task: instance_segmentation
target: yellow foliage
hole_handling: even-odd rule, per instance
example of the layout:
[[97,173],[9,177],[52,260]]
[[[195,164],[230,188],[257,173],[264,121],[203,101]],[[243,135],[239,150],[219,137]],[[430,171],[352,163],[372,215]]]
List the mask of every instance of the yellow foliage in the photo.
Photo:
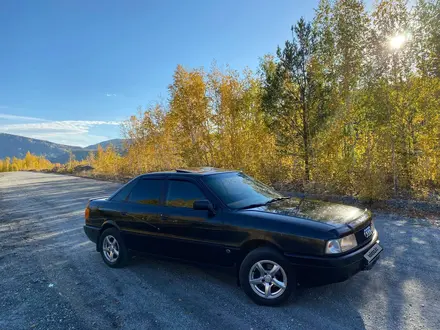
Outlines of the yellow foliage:
[[350,104],[346,104],[336,97],[332,100],[333,114],[312,140],[311,163],[311,181],[303,182],[304,164],[298,146],[289,146],[289,153],[284,153],[277,144],[275,133],[267,127],[261,102],[262,88],[260,80],[248,71],[241,73],[230,70],[223,72],[214,67],[208,74],[201,70],[187,71],[179,66],[174,76],[174,81],[170,88],[170,102],[166,105],[158,104],[134,115],[123,124],[123,131],[128,141],[124,155],[118,155],[112,147],[103,150],[100,146],[96,153],[89,155],[88,162],[98,173],[122,176],[132,176],[147,172],[169,170],[181,167],[208,166],[242,170],[267,183],[290,183],[290,187],[317,192],[350,195],[366,198],[386,198],[396,196],[395,182],[399,193],[410,194],[414,197],[425,197],[440,186],[440,102],[438,96],[440,92],[440,78],[413,77],[401,83],[398,88],[387,83],[379,84],[372,89],[359,90],[350,92]]
[[18,159],[20,158],[13,157],[12,161],[8,156],[4,160],[0,160],[0,172],[16,171],[27,170],[38,170],[36,171],[45,170],[51,170],[54,166],[50,161],[46,159],[42,156],[37,156],[32,154],[28,151],[23,159]]

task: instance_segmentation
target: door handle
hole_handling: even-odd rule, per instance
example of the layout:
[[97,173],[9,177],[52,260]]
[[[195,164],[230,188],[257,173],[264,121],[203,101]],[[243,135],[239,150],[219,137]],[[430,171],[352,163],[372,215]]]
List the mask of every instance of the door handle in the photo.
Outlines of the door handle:
[[159,216],[161,216],[161,220],[167,220],[170,218],[166,215],[162,214]]

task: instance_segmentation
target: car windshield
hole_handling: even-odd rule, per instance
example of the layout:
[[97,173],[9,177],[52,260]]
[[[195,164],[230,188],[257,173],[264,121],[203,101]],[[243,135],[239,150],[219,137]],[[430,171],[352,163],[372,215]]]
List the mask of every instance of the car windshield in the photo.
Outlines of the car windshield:
[[254,205],[264,204],[275,199],[282,198],[283,196],[270,187],[242,173],[225,173],[223,174],[212,175],[204,177],[204,181],[223,202],[229,207],[235,209],[245,208]]

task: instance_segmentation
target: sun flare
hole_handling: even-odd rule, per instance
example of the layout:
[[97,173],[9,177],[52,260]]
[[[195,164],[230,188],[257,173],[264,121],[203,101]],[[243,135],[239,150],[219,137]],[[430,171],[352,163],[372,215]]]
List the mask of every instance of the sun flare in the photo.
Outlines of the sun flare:
[[397,35],[391,38],[390,39],[389,43],[391,48],[394,49],[399,49],[403,46],[406,41],[406,39],[405,35],[401,34],[403,35]]

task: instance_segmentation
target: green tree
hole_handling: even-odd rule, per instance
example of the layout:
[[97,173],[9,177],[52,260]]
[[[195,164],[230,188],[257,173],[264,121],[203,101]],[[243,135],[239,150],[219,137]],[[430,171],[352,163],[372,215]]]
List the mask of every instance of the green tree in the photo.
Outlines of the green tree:
[[266,60],[262,65],[264,90],[263,99],[263,107],[269,127],[273,129],[281,152],[301,159],[303,170],[303,178],[306,183],[311,179],[312,145],[313,138],[325,122],[328,115],[328,109],[319,108],[319,97],[322,86],[319,80],[315,79],[317,62],[314,57],[316,49],[316,37],[311,25],[301,18],[296,25],[292,27],[293,37],[291,41],[286,41],[284,48],[277,48],[277,61]]

